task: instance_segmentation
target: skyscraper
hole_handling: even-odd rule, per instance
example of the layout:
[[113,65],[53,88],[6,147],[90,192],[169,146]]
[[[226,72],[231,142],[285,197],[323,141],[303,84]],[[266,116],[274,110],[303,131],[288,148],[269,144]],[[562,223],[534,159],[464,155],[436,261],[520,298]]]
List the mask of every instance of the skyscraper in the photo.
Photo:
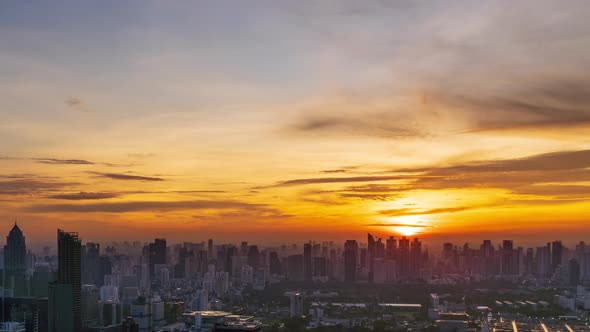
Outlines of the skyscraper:
[[99,270],[100,266],[100,245],[97,243],[88,242],[87,244],[82,246],[81,259],[82,275],[82,279],[83,283],[88,284],[93,284],[99,287],[102,285],[102,281],[99,280],[100,274]]
[[310,243],[305,243],[304,246],[304,277],[306,281],[311,281],[312,279],[312,244]]
[[15,221],[15,223],[8,235],[6,244],[4,247],[4,267],[6,272],[13,273],[23,273],[26,269],[26,247],[25,238],[22,232],[18,226]]
[[354,240],[346,240],[344,248],[344,281],[348,282],[352,282],[356,281],[357,260],[358,252],[358,243]]
[[563,246],[561,241],[553,241],[551,244],[551,260],[552,274],[556,270],[558,266],[562,264]]
[[369,233],[367,234],[368,242],[368,257],[369,273],[368,277],[370,282],[374,281],[373,280],[374,267],[373,260],[376,256],[376,243],[374,237]]
[[399,267],[399,275],[406,277],[409,275],[410,269],[410,240],[403,236],[399,241],[398,255]]
[[49,288],[49,332],[74,332],[81,331],[81,243],[77,233],[69,233],[62,230],[58,230],[57,238],[58,240],[58,266],[57,281],[51,284]]
[[154,242],[149,244],[149,255],[148,260],[149,264],[150,274],[152,277],[154,274],[154,266],[157,264],[166,264],[166,239],[155,239]]

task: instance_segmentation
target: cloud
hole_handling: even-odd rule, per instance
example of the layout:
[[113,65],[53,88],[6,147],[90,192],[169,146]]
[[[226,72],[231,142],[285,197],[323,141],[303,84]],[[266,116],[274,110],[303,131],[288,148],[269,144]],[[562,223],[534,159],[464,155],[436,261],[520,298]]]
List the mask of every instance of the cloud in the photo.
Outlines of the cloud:
[[389,227],[408,227],[425,228],[429,228],[434,226],[419,224],[415,224],[395,223],[372,223],[374,224],[369,224],[366,226]]
[[283,181],[269,187],[282,187],[315,184],[340,183],[367,182],[383,181],[402,180],[408,178],[404,176],[357,176],[355,177],[334,177],[312,178],[295,179],[291,180]]
[[57,165],[93,165],[97,163],[89,161],[88,160],[74,159],[65,159],[45,158],[32,158],[30,159],[34,160],[39,163]]
[[99,192],[79,192],[77,193],[61,194],[57,194],[46,197],[49,198],[54,199],[69,200],[93,200],[104,199],[115,198],[121,196],[121,193]]
[[73,98],[68,98],[65,102],[66,106],[67,106],[72,109],[83,112],[95,112],[95,110],[87,105],[84,101],[78,98],[72,97]]
[[90,172],[88,173],[94,174],[101,177],[113,179],[118,180],[144,181],[165,181],[165,179],[158,177],[143,176],[126,174],[110,173],[94,172]]
[[3,176],[2,178],[11,178],[7,181],[0,181],[0,195],[40,195],[45,193],[64,189],[71,186],[76,185],[76,183],[56,181],[45,178],[36,177],[31,175],[16,175],[12,177]]
[[344,169],[331,169],[329,170],[323,170],[319,172],[329,174],[336,173],[346,173],[350,170]]
[[379,211],[380,214],[389,216],[394,217],[400,216],[423,215],[437,214],[459,212],[469,210],[477,208],[477,206],[462,206],[460,207],[436,208],[433,209],[421,210],[405,208],[384,210]]
[[25,211],[36,213],[118,213],[136,212],[192,210],[219,210],[223,209],[232,210],[238,210],[259,211],[263,212],[276,211],[261,204],[253,204],[235,201],[228,201],[218,200],[214,201],[206,200],[194,200],[192,201],[146,201],[95,203],[89,204],[41,204],[29,206]]
[[157,155],[154,153],[128,153],[128,157],[132,158],[141,159],[145,159],[154,157]]

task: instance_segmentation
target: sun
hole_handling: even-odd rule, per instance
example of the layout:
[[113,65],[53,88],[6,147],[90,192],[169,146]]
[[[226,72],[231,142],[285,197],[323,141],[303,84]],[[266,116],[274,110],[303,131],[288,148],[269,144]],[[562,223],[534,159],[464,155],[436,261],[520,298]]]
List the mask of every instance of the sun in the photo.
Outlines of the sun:
[[424,225],[424,220],[419,216],[401,216],[399,217],[393,218],[393,223],[396,225],[391,227],[393,231],[400,234],[404,236],[412,236],[422,232]]
[[392,229],[396,232],[404,236],[411,236],[416,234],[419,233],[419,227],[407,226],[396,226]]

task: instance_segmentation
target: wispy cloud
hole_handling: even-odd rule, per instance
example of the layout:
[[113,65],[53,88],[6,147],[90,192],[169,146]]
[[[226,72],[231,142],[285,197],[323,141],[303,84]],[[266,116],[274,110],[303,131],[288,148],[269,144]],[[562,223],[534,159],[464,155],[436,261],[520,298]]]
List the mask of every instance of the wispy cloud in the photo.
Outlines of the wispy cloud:
[[87,104],[87,103],[80,99],[75,97],[72,97],[65,100],[65,105],[72,109],[83,112],[95,112],[95,109],[94,109],[88,105]]
[[40,213],[56,212],[63,213],[121,213],[147,211],[199,210],[217,210],[230,209],[256,211],[268,211],[273,210],[262,204],[253,204],[236,201],[231,201],[217,200],[213,201],[209,200],[193,200],[191,201],[145,201],[123,202],[110,202],[86,204],[39,204],[27,207],[25,210],[29,212]]
[[31,159],[36,161],[36,162],[44,164],[61,165],[95,165],[96,163],[91,161],[79,159],[66,159],[44,158],[31,158]]
[[103,192],[80,192],[76,193],[66,193],[51,195],[46,198],[65,200],[96,200],[114,198],[121,196],[121,193]]
[[399,175],[401,176],[367,176],[345,177],[331,177],[309,178],[296,179],[283,181],[269,187],[283,187],[316,184],[339,183],[369,182],[400,180],[407,179],[408,177]]
[[117,180],[134,181],[146,181],[150,182],[163,181],[166,179],[159,177],[145,176],[126,174],[112,173],[92,172],[88,172],[90,173],[101,177],[113,179]]

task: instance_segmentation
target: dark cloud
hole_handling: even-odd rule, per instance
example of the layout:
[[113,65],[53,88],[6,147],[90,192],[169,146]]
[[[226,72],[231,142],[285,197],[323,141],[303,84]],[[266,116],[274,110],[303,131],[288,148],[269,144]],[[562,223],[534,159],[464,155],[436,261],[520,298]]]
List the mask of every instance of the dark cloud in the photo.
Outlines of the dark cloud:
[[118,180],[142,181],[164,181],[165,179],[158,177],[143,176],[126,174],[112,173],[93,172],[89,172],[89,173],[94,174],[101,177],[113,179]]
[[66,159],[44,158],[32,158],[30,159],[34,160],[39,163],[57,165],[93,165],[97,163],[91,161],[78,159]]
[[39,178],[32,176],[28,176],[20,177],[16,176],[11,179],[6,181],[0,181],[0,195],[41,195],[47,192],[52,192],[64,189],[77,184],[74,183],[63,182],[44,178]]
[[124,202],[112,202],[85,204],[42,204],[30,206],[24,210],[29,212],[40,213],[119,213],[148,211],[198,210],[210,210],[228,209],[269,212],[274,210],[264,205],[258,204],[253,204],[235,201],[227,201],[219,200],[215,201],[205,200],[194,200],[192,201],[146,201]]
[[72,109],[83,112],[95,112],[95,110],[87,105],[84,101],[78,98],[72,97],[64,101],[65,105]]
[[57,194],[48,196],[47,198],[65,200],[94,200],[114,198],[121,196],[121,193],[101,192],[79,192],[77,193],[73,193]]
[[346,173],[350,170],[342,169],[331,169],[329,170],[323,170],[319,172],[329,174],[336,173]]

